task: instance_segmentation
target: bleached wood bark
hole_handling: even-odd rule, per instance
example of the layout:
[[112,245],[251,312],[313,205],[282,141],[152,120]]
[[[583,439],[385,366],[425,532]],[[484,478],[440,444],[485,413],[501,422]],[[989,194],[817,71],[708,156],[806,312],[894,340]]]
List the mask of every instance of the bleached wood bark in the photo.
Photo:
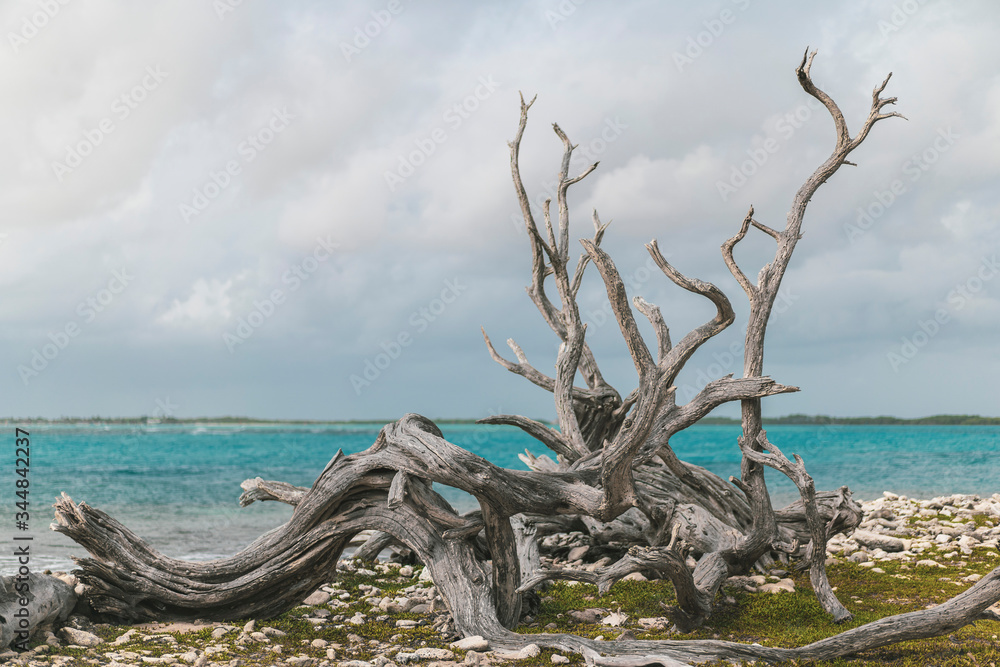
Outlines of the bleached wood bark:
[[[715,379],[685,405],[677,405],[673,382],[686,362],[704,343],[733,323],[733,308],[715,285],[686,277],[666,261],[654,240],[646,247],[668,280],[714,304],[715,316],[674,343],[660,310],[637,295],[630,300],[614,262],[599,246],[606,228],[594,213],[595,233],[572,272],[569,267],[568,188],[593,171],[595,164],[573,178],[568,173],[573,147],[563,130],[553,126],[564,147],[557,191],[558,222],[553,223],[548,201],[543,208],[544,236],[536,224],[519,174],[518,153],[531,103],[522,102],[518,132],[510,147],[512,171],[533,254],[531,298],[560,342],[554,378],[537,371],[514,341],[509,341],[516,363],[499,356],[484,331],[488,351],[501,365],[553,393],[560,429],[511,414],[488,421],[519,426],[561,455],[559,464],[535,460],[532,471],[505,470],[446,441],[433,422],[413,414],[383,428],[371,449],[348,456],[337,453],[310,489],[257,479],[245,482],[242,503],[274,499],[295,506],[291,519],[233,557],[201,564],[164,558],[110,516],[65,497],[56,504],[56,528],[87,548],[94,558],[78,560],[89,603],[100,612],[132,620],[267,617],[291,608],[326,579],[348,540],[362,530],[380,531],[417,552],[450,607],[458,632],[485,636],[495,647],[517,648],[527,643],[582,653],[590,663],[612,665],[687,664],[713,660],[831,659],[896,641],[945,633],[981,617],[1000,597],[1000,568],[943,606],[878,621],[798,649],[774,649],[723,642],[594,641],[570,635],[518,635],[507,630],[518,621],[521,592],[545,579],[564,577],[593,581],[603,588],[637,568],[661,573],[673,582],[679,602],[672,615],[680,628],[696,627],[710,615],[717,590],[726,577],[746,572],[774,551],[792,552],[808,541],[811,579],[823,605],[839,620],[847,614],[829,588],[822,563],[827,535],[857,524],[861,512],[846,489],[817,493],[801,459],[789,460],[767,438],[761,423],[761,398],[796,390],[762,375],[764,334],[780,283],[799,237],[806,206],[816,189],[835,173],[878,121],[898,114],[881,111],[896,98],[881,98],[889,77],[874,91],[870,112],[861,131],[852,138],[837,104],[810,80],[813,55],[807,52],[796,72],[803,89],[827,107],[837,129],[837,148],[798,191],[782,232],[757,222],[751,207],[737,234],[722,245],[723,259],[750,299],[751,315],[746,337],[744,377]],[[542,515],[554,524],[582,516],[594,532],[636,508],[645,516],[644,545],[634,545],[621,560],[596,573],[540,571],[530,543],[530,521]],[[603,379],[588,345],[575,299],[589,264],[598,270],[638,376],[638,386],[624,398]],[[741,476],[730,480],[742,497],[715,476],[677,459],[669,445],[670,437],[730,400],[742,402]],[[776,255],[752,283],[737,265],[732,251],[753,226],[776,240]],[[786,473],[800,489],[801,501],[775,513],[762,475],[765,464]],[[481,512],[460,517],[430,486],[435,482],[461,489],[477,498]],[[640,334],[632,307],[650,321],[657,339],[652,351]],[[547,297],[545,279],[552,275],[560,306]],[[684,563],[691,553],[699,556],[693,572]],[[480,533],[488,554],[478,553]],[[577,372],[587,386],[575,386]]]
[[[193,563],[163,557],[107,514],[64,497],[56,505],[56,528],[86,547],[94,557],[79,560],[80,578],[89,588],[86,598],[98,611],[130,620],[167,620],[267,618],[290,608],[327,579],[333,563],[352,535],[362,530],[384,530],[415,551],[428,568],[453,617],[456,630],[466,635],[482,635],[496,648],[517,649],[529,643],[558,650],[578,652],[597,665],[690,664],[712,660],[752,660],[831,659],[889,643],[948,632],[980,618],[1000,597],[1000,567],[959,596],[938,607],[880,620],[798,649],[777,649],[717,641],[596,641],[565,634],[518,635],[505,628],[497,611],[504,605],[493,586],[490,568],[476,553],[468,520],[456,514],[430,487],[429,482],[449,473],[464,488],[481,491],[486,487],[480,476],[496,474],[540,499],[575,496],[579,478],[571,475],[556,479],[557,490],[534,488],[549,475],[499,469],[471,454],[451,464],[449,453],[462,450],[445,442],[433,423],[414,414],[384,428],[377,442],[367,451],[345,457],[338,454],[296,505],[291,520],[245,552],[223,560]],[[609,573],[589,574],[597,584],[629,568],[656,569],[670,576],[682,569],[680,540],[661,548],[636,548]],[[390,506],[390,488],[400,469],[410,478],[404,495]],[[701,589],[680,582],[677,594],[701,597]],[[491,555],[516,565],[516,557],[506,550]],[[479,493],[480,501],[490,505],[490,494]],[[410,472],[420,468],[431,471],[426,477]],[[686,609],[699,603],[697,599],[684,605]],[[467,471],[472,462],[478,472]]]

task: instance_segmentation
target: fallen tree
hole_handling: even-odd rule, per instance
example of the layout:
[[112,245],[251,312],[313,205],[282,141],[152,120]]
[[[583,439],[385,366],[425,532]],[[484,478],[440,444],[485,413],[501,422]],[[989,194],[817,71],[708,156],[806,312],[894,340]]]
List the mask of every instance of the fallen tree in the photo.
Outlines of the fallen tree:
[[[687,404],[677,405],[673,380],[695,352],[734,321],[732,303],[715,285],[685,276],[665,259],[654,240],[646,248],[668,280],[714,304],[715,316],[674,343],[660,310],[637,295],[630,301],[616,266],[600,246],[607,226],[594,213],[594,236],[582,241],[583,253],[571,270],[568,189],[598,167],[569,176],[573,145],[558,125],[553,127],[564,147],[553,217],[547,200],[538,225],[520,176],[518,157],[531,103],[521,100],[520,123],[510,147],[512,174],[532,251],[531,299],[560,341],[554,377],[538,371],[514,341],[507,341],[517,361],[501,357],[484,331],[488,352],[500,365],[553,393],[559,429],[518,415],[501,415],[482,422],[518,426],[557,454],[557,459],[526,457],[530,471],[503,469],[448,442],[433,422],[413,413],[383,428],[369,450],[347,456],[338,452],[309,489],[258,478],[244,482],[241,503],[279,500],[296,508],[288,522],[230,558],[198,564],[166,558],[106,513],[64,497],[57,502],[54,528],[83,545],[93,557],[77,560],[85,599],[96,613],[129,621],[264,618],[289,610],[329,578],[345,546],[360,530],[377,530],[366,555],[372,556],[393,539],[409,547],[426,566],[451,612],[454,633],[485,636],[493,646],[515,649],[529,643],[582,653],[591,663],[608,665],[685,664],[710,660],[831,658],[902,640],[944,633],[979,618],[1000,596],[1000,568],[964,593],[936,608],[887,618],[798,649],[776,649],[717,641],[595,641],[565,634],[532,634],[529,639],[510,631],[520,619],[523,593],[550,578],[589,580],[605,589],[632,571],[652,572],[671,581],[678,597],[671,618],[682,632],[699,626],[711,615],[718,590],[726,579],[790,554],[801,555],[820,604],[836,621],[851,618],[826,581],[826,539],[859,523],[861,512],[847,488],[819,493],[800,458],[788,459],[768,438],[761,424],[761,399],[797,390],[763,375],[763,340],[775,297],[798,239],[809,199],[863,141],[877,121],[900,114],[883,110],[896,99],[881,97],[889,78],[876,87],[862,129],[852,137],[837,103],[814,84],[809,73],[815,53],[806,53],[796,72],[802,88],[825,106],[835,122],[836,148],[798,190],[781,232],[756,220],[751,207],[736,234],[721,246],[725,262],[751,303],[743,376],[713,379]],[[576,300],[587,266],[595,265],[638,374],[638,386],[624,397],[605,381],[588,344]],[[725,402],[742,404],[741,475],[729,484],[705,470],[678,460],[669,439]],[[597,572],[541,569],[538,556],[538,537],[579,521],[596,537],[613,535],[631,545],[619,559]],[[775,239],[776,254],[752,282],[737,264],[732,251],[752,228]],[[763,475],[765,465],[788,475],[800,492],[799,502],[775,512]],[[461,489],[476,497],[481,509],[461,516],[431,488],[434,482]],[[640,334],[633,307],[650,321],[657,338],[649,347]],[[545,291],[551,276],[559,306]]]

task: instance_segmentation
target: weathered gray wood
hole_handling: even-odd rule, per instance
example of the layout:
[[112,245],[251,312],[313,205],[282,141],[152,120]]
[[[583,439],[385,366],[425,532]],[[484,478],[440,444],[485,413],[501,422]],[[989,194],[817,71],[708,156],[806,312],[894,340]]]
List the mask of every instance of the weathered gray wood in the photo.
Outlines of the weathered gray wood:
[[368,562],[373,562],[377,560],[379,555],[384,549],[397,542],[396,538],[388,533],[380,531],[376,531],[354,552],[353,557],[360,560]]
[[241,506],[246,506],[255,501],[276,501],[295,506],[308,491],[306,487],[298,487],[281,481],[266,481],[258,477],[251,480],[246,480],[240,485],[243,490],[239,501]]
[[[218,620],[272,616],[294,605],[327,578],[332,562],[353,534],[367,529],[388,532],[412,549],[428,567],[439,591],[447,602],[459,633],[483,635],[497,648],[518,648],[528,643],[584,654],[596,664],[629,664],[632,657],[646,656],[682,664],[715,659],[750,660],[830,659],[899,640],[947,632],[975,620],[1000,597],[1000,567],[967,592],[936,608],[883,620],[799,649],[776,649],[713,641],[634,641],[598,642],[568,635],[518,635],[505,629],[497,616],[497,603],[488,566],[476,556],[470,539],[445,539],[445,524],[430,519],[424,507],[434,504],[439,514],[451,516],[448,525],[469,521],[449,511],[448,504],[415,478],[405,499],[396,509],[388,509],[388,491],[394,477],[386,466],[391,453],[399,464],[414,455],[412,444],[425,439],[438,443],[439,431],[424,418],[410,416],[384,429],[377,443],[370,450],[342,458],[327,468],[297,506],[290,521],[260,547],[220,561],[189,563],[160,556],[108,515],[82,504],[78,506],[65,497],[57,503],[57,528],[85,546],[96,558],[79,560],[81,580],[88,586],[87,599],[100,611],[136,620],[205,618]],[[678,609],[676,618],[684,619],[709,589],[696,577],[688,583],[676,541],[671,546],[629,552],[633,563],[620,562],[618,574],[638,566],[655,569],[677,579],[678,593],[697,598]],[[726,570],[718,552],[711,553],[715,569]],[[589,575],[611,581],[615,571]],[[502,552],[493,552],[492,557],[514,559]]]
[[[823,565],[826,539],[833,531],[857,525],[861,512],[846,489],[818,493],[800,458],[790,462],[762,429],[761,399],[796,389],[763,376],[763,340],[776,295],[798,239],[807,204],[820,185],[829,179],[879,120],[898,115],[881,111],[896,98],[881,98],[889,77],[873,93],[870,113],[861,131],[852,138],[838,106],[810,80],[813,54],[807,52],[796,72],[802,88],[828,108],[837,130],[837,148],[797,191],[783,231],[755,221],[752,206],[736,234],[722,245],[723,259],[750,300],[750,320],[745,338],[744,377],[712,380],[686,405],[677,405],[673,383],[683,366],[702,345],[731,324],[735,314],[727,297],[715,285],[687,277],[667,262],[654,240],[646,247],[669,281],[713,303],[715,316],[674,343],[660,310],[635,294],[631,301],[612,259],[599,247],[606,228],[594,213],[595,237],[582,241],[584,253],[570,272],[568,189],[594,171],[596,163],[572,178],[568,172],[574,146],[558,125],[553,127],[564,148],[557,186],[557,221],[553,223],[548,200],[543,207],[544,237],[535,221],[519,172],[518,155],[531,104],[522,101],[518,133],[510,145],[512,173],[532,252],[532,282],[527,292],[560,342],[554,378],[537,371],[514,341],[508,341],[518,363],[501,358],[484,332],[487,350],[498,363],[554,394],[559,430],[517,415],[492,418],[524,429],[561,455],[559,464],[537,458],[529,471],[505,470],[448,442],[431,420],[412,414],[384,427],[370,449],[347,457],[338,452],[309,489],[258,479],[245,482],[241,503],[274,499],[296,507],[289,521],[232,557],[202,564],[164,558],[112,517],[65,497],[56,503],[56,528],[81,544],[95,557],[78,561],[88,600],[97,611],[131,620],[266,617],[291,608],[326,579],[343,547],[361,530],[375,530],[410,547],[427,566],[461,633],[486,637],[495,648],[517,648],[529,643],[583,654],[591,665],[687,664],[708,661],[830,659],[900,640],[946,633],[982,617],[1000,597],[1000,568],[949,602],[935,608],[881,620],[798,649],[777,649],[722,642],[593,641],[570,635],[517,635],[507,630],[518,621],[521,592],[547,578],[572,578],[597,583],[603,591],[626,573],[641,570],[669,577],[678,594],[674,620],[681,629],[695,628],[710,616],[715,596],[725,579],[770,561],[773,552],[795,552],[807,542],[811,581],[824,607],[840,621],[847,613],[830,589]],[[638,386],[624,398],[603,379],[586,339],[575,298],[590,263],[599,271],[613,312],[639,376]],[[723,403],[742,402],[741,475],[730,480],[742,496],[712,474],[678,460],[668,439]],[[519,514],[535,519],[535,535],[585,519],[592,536],[625,535],[635,543],[617,563],[596,572],[542,571],[529,543],[532,532]],[[732,252],[752,227],[773,238],[776,254],[752,282],[737,265]],[[800,501],[783,510],[774,511],[763,475],[765,464],[786,473],[800,489]],[[460,516],[430,486],[436,482],[464,490],[479,500],[480,514]],[[641,336],[632,307],[648,318],[656,334],[655,356]],[[547,297],[545,279],[552,276],[560,306]],[[698,556],[693,572],[686,564],[688,554]],[[574,385],[578,373],[587,387]]]

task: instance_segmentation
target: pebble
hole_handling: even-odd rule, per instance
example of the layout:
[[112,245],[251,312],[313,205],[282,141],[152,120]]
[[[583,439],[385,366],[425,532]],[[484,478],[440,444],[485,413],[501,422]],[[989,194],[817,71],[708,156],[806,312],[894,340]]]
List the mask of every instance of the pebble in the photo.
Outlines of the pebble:
[[[242,629],[226,624],[209,625],[211,638],[206,641],[180,635],[174,637],[166,626],[154,624],[155,630],[133,628],[110,640],[105,649],[93,649],[102,643],[89,624],[76,622],[47,637],[30,664],[68,665],[85,664],[136,667],[144,664],[191,665],[195,667],[247,667],[255,662],[235,655],[234,645],[256,654],[261,661],[293,667],[390,667],[411,663],[429,667],[457,666],[455,651],[464,652],[464,664],[470,667],[496,665],[498,660],[521,660],[539,657],[541,650],[535,643],[516,651],[492,650],[483,636],[466,637],[450,643],[447,648],[405,644],[414,639],[407,633],[376,641],[349,634],[345,646],[317,637],[279,641],[286,633],[250,620]],[[896,560],[898,569],[931,568],[945,570],[941,585],[960,590],[982,579],[981,575],[960,572],[970,554],[996,556],[1000,537],[1000,493],[985,499],[976,496],[954,495],[919,501],[889,493],[863,504],[864,516],[855,533],[834,535],[828,543],[827,564],[850,560],[883,576],[882,563]],[[306,599],[302,618],[316,627],[316,632],[370,623],[382,623],[403,629],[424,626],[446,635],[454,631],[442,601],[432,584],[428,569],[403,566],[376,564],[369,570],[341,560],[336,569],[375,577],[371,584],[358,586],[360,594],[352,594],[333,583],[321,587]],[[628,638],[642,629],[665,630],[673,626],[667,616],[631,619],[615,610],[592,608],[565,612],[565,618],[579,623],[621,626]],[[547,536],[542,541],[575,559],[574,568],[595,569],[615,560],[602,550],[595,549],[583,533]],[[786,570],[772,569],[769,576],[732,577],[728,584],[767,595],[796,591]],[[87,649],[86,658],[59,656],[63,643]],[[424,611],[436,615],[423,620],[393,619],[388,614]],[[161,644],[167,653],[158,657],[148,651],[139,652],[137,642]],[[556,653],[547,662],[564,665],[575,658]],[[566,567],[567,559],[555,561],[543,557],[546,566]],[[404,581],[401,591],[379,582],[378,576],[386,576],[386,584]],[[355,651],[371,661],[350,659]],[[625,579],[644,580],[642,575],[634,572]],[[15,656],[0,653],[0,662]],[[602,557],[589,564],[587,557]],[[136,652],[127,650],[131,643]]]
[[89,632],[68,627],[61,628],[60,633],[69,644],[88,648],[100,645],[104,641],[99,637]]
[[450,646],[458,650],[484,652],[489,649],[488,641],[480,636],[476,635],[474,636],[470,636],[451,643]]
[[325,604],[332,598],[331,594],[322,590],[318,590],[313,593],[303,600],[302,604],[309,606],[317,606]]

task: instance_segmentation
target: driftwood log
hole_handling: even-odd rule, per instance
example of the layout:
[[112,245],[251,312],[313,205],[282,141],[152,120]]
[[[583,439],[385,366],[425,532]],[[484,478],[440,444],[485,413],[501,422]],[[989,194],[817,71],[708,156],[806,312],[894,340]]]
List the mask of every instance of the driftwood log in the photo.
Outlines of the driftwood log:
[[[54,528],[83,545],[93,557],[77,560],[88,603],[99,613],[129,620],[265,618],[285,612],[330,578],[345,546],[361,530],[377,531],[362,555],[372,557],[392,541],[404,544],[425,564],[451,612],[456,633],[486,637],[494,647],[516,649],[530,643],[583,654],[590,663],[610,665],[687,664],[710,660],[832,658],[893,642],[948,632],[977,618],[1000,597],[1000,568],[951,601],[935,608],[884,619],[798,649],[776,649],[716,641],[594,641],[564,634],[519,635],[511,631],[520,618],[523,592],[549,578],[589,580],[604,588],[632,571],[652,571],[673,582],[678,602],[671,615],[679,630],[694,629],[710,617],[718,590],[725,580],[790,553],[804,556],[818,600],[836,621],[851,617],[828,584],[824,563],[828,536],[857,526],[861,512],[847,488],[819,493],[800,458],[787,459],[762,428],[761,398],[798,390],[763,375],[763,344],[767,324],[782,278],[801,233],[806,206],[820,185],[833,176],[878,121],[899,114],[882,111],[896,99],[882,97],[888,77],[873,91],[870,113],[853,137],[837,104],[811,81],[813,53],[806,52],[796,72],[803,90],[821,102],[833,118],[837,137],[833,153],[798,189],[782,231],[758,222],[751,207],[735,236],[722,245],[723,259],[751,302],[743,376],[714,379],[686,404],[677,405],[674,380],[693,353],[735,320],[730,299],[713,284],[687,277],[666,261],[654,240],[646,248],[667,279],[713,304],[715,316],[674,343],[660,310],[637,295],[630,301],[613,260],[599,247],[608,226],[593,213],[594,236],[581,241],[584,252],[571,268],[567,189],[595,170],[595,164],[570,177],[569,167],[574,147],[559,125],[553,127],[564,147],[553,214],[546,200],[539,226],[521,179],[518,157],[531,103],[521,100],[520,122],[510,149],[512,175],[532,253],[530,297],[559,342],[554,377],[537,370],[514,340],[508,341],[516,362],[501,356],[484,330],[487,351],[498,364],[553,393],[559,429],[518,415],[499,415],[482,422],[518,426],[557,454],[557,460],[526,455],[527,471],[503,469],[446,441],[434,422],[413,413],[383,428],[370,449],[347,457],[338,452],[309,489],[257,478],[244,483],[243,505],[261,499],[293,504],[292,518],[231,558],[197,564],[165,558],[107,514],[65,496],[57,502]],[[588,265],[596,266],[638,375],[638,386],[624,397],[606,382],[588,345],[576,300]],[[668,440],[721,405],[735,400],[742,404],[741,474],[728,482],[676,458]],[[572,524],[584,524],[595,540],[620,539],[632,544],[618,561],[595,573],[540,568],[538,538]],[[752,228],[775,239],[776,254],[752,282],[734,261],[733,250]],[[800,501],[782,510],[773,510],[763,474],[766,465],[788,476],[800,491]],[[461,516],[431,488],[432,482],[462,489],[476,498],[481,509]],[[647,317],[657,335],[653,346],[642,340],[634,312]],[[555,302],[545,289],[555,285]]]

